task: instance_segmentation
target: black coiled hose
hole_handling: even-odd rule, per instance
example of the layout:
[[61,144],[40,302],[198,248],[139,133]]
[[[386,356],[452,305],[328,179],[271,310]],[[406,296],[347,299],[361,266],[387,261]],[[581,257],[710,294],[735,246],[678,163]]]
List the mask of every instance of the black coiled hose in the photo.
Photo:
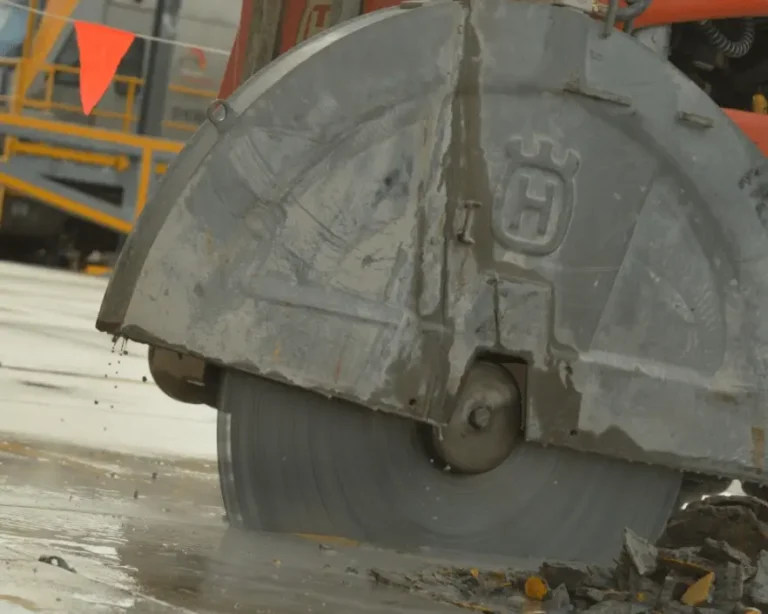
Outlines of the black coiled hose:
[[698,23],[708,41],[712,45],[722,52],[727,57],[734,59],[742,58],[750,51],[755,41],[755,36],[756,32],[754,19],[748,18],[741,19],[742,29],[739,40],[732,40],[722,32],[718,26],[712,20],[706,20]]

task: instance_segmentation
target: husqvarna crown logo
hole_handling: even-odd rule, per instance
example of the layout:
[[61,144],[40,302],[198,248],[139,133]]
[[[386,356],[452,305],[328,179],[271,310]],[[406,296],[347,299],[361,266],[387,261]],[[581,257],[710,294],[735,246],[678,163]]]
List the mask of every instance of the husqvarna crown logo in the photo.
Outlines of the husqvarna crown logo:
[[564,239],[572,217],[575,197],[575,177],[580,165],[580,159],[577,151],[556,147],[552,139],[539,136],[528,141],[519,136],[511,139],[507,146],[508,169],[494,199],[492,221],[493,232],[496,239],[505,248],[529,255],[545,255],[557,249]]

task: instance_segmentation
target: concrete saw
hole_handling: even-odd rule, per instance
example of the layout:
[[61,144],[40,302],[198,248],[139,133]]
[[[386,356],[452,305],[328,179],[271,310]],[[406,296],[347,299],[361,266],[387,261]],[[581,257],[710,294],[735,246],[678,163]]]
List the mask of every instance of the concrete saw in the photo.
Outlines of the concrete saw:
[[207,120],[170,168],[123,250],[103,302],[97,327],[202,365],[184,381],[202,391],[198,400],[218,407],[221,486],[230,521],[259,530],[338,535],[396,547],[430,547],[608,563],[618,552],[625,526],[650,540],[658,536],[679,499],[683,473],[765,482],[763,359],[768,320],[758,307],[768,296],[768,240],[758,205],[765,158],[706,94],[656,52],[570,6],[496,0],[474,2],[411,2],[340,24],[283,55],[209,110]]

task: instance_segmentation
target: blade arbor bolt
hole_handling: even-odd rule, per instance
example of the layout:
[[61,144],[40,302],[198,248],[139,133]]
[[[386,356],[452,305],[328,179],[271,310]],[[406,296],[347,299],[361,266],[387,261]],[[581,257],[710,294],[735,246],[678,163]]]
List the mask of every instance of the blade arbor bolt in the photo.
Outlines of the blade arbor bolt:
[[492,411],[490,407],[486,406],[480,406],[474,409],[473,409],[469,416],[469,424],[476,429],[481,430],[488,428],[490,426],[492,415]]

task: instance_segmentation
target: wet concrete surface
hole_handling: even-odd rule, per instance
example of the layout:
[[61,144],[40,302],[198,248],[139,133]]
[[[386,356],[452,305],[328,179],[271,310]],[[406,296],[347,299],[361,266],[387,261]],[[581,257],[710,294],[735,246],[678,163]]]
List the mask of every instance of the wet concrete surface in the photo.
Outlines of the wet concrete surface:
[[[657,548],[632,535],[616,570],[487,557],[475,557],[430,551],[396,552],[334,538],[246,533],[229,528],[224,520],[214,463],[201,460],[146,458],[59,444],[25,442],[0,436],[0,614],[35,612],[164,614],[171,612],[220,614],[242,612],[258,614],[341,613],[454,613],[472,611],[488,614],[562,614],[573,611],[639,614],[754,614],[760,611],[743,605],[744,600],[768,601],[768,503],[722,496],[696,513],[681,512]],[[685,597],[708,580],[707,595]],[[537,595],[536,580],[545,590]]]
[[[95,330],[95,321],[107,280],[66,272],[0,262],[0,426],[0,432],[9,432],[22,436],[129,453],[168,455],[215,459],[215,412],[206,407],[185,405],[169,399],[152,382],[147,366],[147,346],[128,344],[125,355],[114,348],[109,337]],[[167,433],[178,433],[178,437],[169,437]]]
[[[459,612],[456,607],[374,584],[368,574],[372,568],[408,573],[440,561],[426,555],[395,553],[333,539],[248,534],[228,528],[224,521],[214,465],[206,462],[150,459],[51,444],[20,443],[6,438],[0,448],[0,613],[30,612],[137,613],[193,612],[197,613],[392,612]],[[75,572],[39,561],[39,557],[59,557]]]

